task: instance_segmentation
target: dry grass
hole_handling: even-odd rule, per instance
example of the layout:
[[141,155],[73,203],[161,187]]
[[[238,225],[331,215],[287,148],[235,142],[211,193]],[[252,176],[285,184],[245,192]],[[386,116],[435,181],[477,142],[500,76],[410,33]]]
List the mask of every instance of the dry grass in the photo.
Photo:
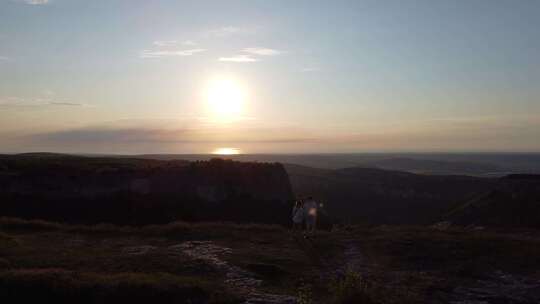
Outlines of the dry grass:
[[109,303],[118,302],[141,303],[155,302],[166,303],[236,303],[239,299],[235,298],[220,291],[220,287],[210,282],[199,278],[175,276],[164,273],[154,273],[150,274],[132,273],[103,274],[95,273],[81,273],[59,269],[26,269],[24,270],[12,270],[0,272],[0,298],[12,302],[41,301],[45,300],[57,303]]
[[[526,276],[540,275],[540,231],[502,231],[453,228],[442,231],[424,227],[357,227],[337,232],[320,232],[310,241],[279,226],[257,225],[242,225],[227,223],[194,223],[176,222],[168,224],[137,227],[106,225],[83,226],[5,218],[0,219],[0,290],[8,298],[14,296],[13,291],[36,290],[23,296],[41,295],[61,302],[69,300],[92,299],[88,303],[115,301],[119,302],[158,299],[163,295],[175,299],[188,295],[197,303],[208,303],[222,299],[228,299],[226,295],[215,297],[215,291],[223,288],[225,274],[202,261],[183,255],[171,254],[166,248],[190,240],[210,240],[219,246],[232,248],[232,252],[220,257],[232,265],[250,270],[264,282],[259,290],[273,293],[297,294],[300,286],[311,286],[309,297],[316,303],[420,303],[432,300],[435,294],[443,297],[456,287],[482,280],[495,271]],[[356,243],[371,271],[345,276],[330,283],[330,276],[321,279],[321,273],[334,269],[345,262],[344,250],[349,242]],[[129,255],[124,249],[136,246],[150,246],[156,249],[142,255]]]
[[198,223],[178,221],[163,225],[131,226],[121,226],[103,223],[94,225],[72,225],[53,222],[40,220],[27,220],[18,218],[0,217],[0,229],[33,232],[56,231],[80,233],[113,234],[131,234],[153,236],[168,236],[188,233],[194,231],[198,232],[203,230],[212,231],[241,231],[264,232],[285,232],[286,230],[283,226],[275,225],[255,224],[239,224],[227,222],[202,222]]
[[356,228],[340,236],[354,241],[362,251],[366,263],[370,264],[368,276],[364,278],[370,285],[366,293],[381,303],[421,303],[438,301],[444,303],[450,301],[448,297],[457,286],[473,286],[480,280],[492,280],[497,272],[523,277],[540,278],[540,259],[540,231],[512,231],[474,230],[455,227],[442,231],[424,227],[394,227]]
[[[136,284],[141,289],[139,298],[149,300],[153,294],[158,298],[163,294],[173,297],[185,293],[203,290],[207,298],[192,303],[209,303],[228,298],[223,296],[213,299],[212,287],[219,291],[224,289],[225,274],[214,268],[203,260],[194,259],[182,254],[170,253],[169,247],[190,240],[211,240],[217,245],[232,248],[232,253],[220,257],[232,264],[245,269],[254,269],[256,277],[265,281],[260,290],[280,294],[294,294],[295,283],[306,273],[311,272],[316,267],[290,236],[288,230],[280,226],[252,224],[243,225],[228,223],[194,223],[176,222],[165,225],[155,225],[136,227],[102,224],[90,226],[60,224],[34,220],[25,220],[10,218],[0,218],[0,254],[0,270],[4,270],[0,276],[0,287],[12,290],[35,290],[56,301],[65,301],[88,297],[93,300],[88,303],[102,302],[125,295]],[[148,246],[156,249],[141,255],[127,254],[125,248]],[[99,297],[89,295],[93,292],[100,294],[110,289],[116,290]],[[52,294],[48,293],[51,288],[49,281],[57,287]],[[126,284],[128,289],[116,289]],[[16,246],[2,246],[2,244],[16,244]]]
[[0,232],[0,249],[6,249],[17,246],[19,244],[16,238],[12,236],[5,233]]

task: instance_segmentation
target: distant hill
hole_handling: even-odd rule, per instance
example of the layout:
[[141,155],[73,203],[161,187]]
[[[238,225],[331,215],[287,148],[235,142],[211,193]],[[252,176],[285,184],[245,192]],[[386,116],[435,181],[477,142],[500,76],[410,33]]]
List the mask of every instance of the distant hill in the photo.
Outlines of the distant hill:
[[326,211],[333,216],[344,221],[373,223],[374,224],[427,224],[437,220],[455,204],[469,199],[490,189],[494,183],[495,179],[464,176],[438,176],[422,175],[405,172],[368,168],[322,169],[286,164],[285,167],[289,175],[294,192],[300,196],[313,196],[324,204]]
[[453,222],[464,225],[468,225],[472,224],[477,225],[501,227],[536,227],[540,228],[540,175],[512,175],[499,179],[493,188],[459,205],[455,208],[447,215],[447,219]]
[[[415,173],[439,175],[470,175],[490,177],[499,177],[514,173],[540,173],[540,153],[347,153],[341,154],[251,154],[229,155],[225,158],[246,162],[275,162],[293,164],[322,169],[338,169],[354,167],[367,167],[410,172]],[[110,157],[120,157],[168,160],[176,160],[180,159],[193,161],[198,160],[207,160],[215,156],[207,154],[145,154],[143,155],[130,156],[114,155]]]
[[250,222],[288,222],[292,192],[288,177],[282,165],[265,163],[246,163],[217,159],[193,162],[177,160],[173,161],[127,158],[83,157],[48,154],[25,154],[0,157],[0,215],[44,219],[66,222],[81,223],[109,222],[120,224],[143,224],[168,222],[174,220],[202,220]]
[[[143,224],[168,222],[172,220],[258,222],[289,224],[291,204],[295,197],[312,196],[323,205],[321,213],[326,224],[332,221],[377,224],[428,224],[445,219],[463,225],[472,224],[502,226],[529,226],[538,224],[539,174],[513,174],[500,179],[462,175],[440,175],[441,172],[467,172],[472,175],[480,172],[496,170],[500,167],[479,162],[424,160],[404,158],[370,159],[371,168],[364,165],[336,169],[312,167],[289,163],[284,164],[259,162],[243,162],[219,159],[195,160],[198,156],[190,160],[179,160],[174,156],[138,156],[90,157],[45,153],[29,153],[16,155],[0,155],[0,215],[45,219],[77,223],[109,222],[119,224]],[[310,161],[321,160],[328,156],[312,155]],[[277,155],[276,158],[288,159],[289,156]],[[290,157],[297,160],[302,159],[299,155]],[[418,170],[423,174],[406,172]]]
[[503,174],[509,170],[500,166],[488,163],[477,162],[451,161],[424,159],[402,158],[389,158],[378,160],[365,162],[362,166],[392,170],[403,171],[422,174],[453,175],[488,175]]

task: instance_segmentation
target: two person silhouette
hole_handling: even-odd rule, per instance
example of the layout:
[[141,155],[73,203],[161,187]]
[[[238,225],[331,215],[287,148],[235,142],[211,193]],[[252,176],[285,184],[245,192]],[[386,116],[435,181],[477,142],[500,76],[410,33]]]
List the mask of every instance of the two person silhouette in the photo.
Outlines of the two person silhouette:
[[302,231],[305,222],[306,233],[313,234],[316,230],[317,221],[318,205],[316,201],[310,196],[303,200],[297,200],[293,208],[292,216],[293,226],[293,230],[298,231]]

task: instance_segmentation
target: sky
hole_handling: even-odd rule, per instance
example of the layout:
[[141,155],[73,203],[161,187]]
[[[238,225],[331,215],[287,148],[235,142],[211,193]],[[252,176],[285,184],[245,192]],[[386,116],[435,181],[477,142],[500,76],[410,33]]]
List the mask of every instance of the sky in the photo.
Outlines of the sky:
[[48,0],[0,0],[0,154],[43,151],[73,153],[209,153],[227,147],[245,153],[308,153],[480,151],[540,152],[540,0],[403,1],[399,0],[351,1],[299,1]]

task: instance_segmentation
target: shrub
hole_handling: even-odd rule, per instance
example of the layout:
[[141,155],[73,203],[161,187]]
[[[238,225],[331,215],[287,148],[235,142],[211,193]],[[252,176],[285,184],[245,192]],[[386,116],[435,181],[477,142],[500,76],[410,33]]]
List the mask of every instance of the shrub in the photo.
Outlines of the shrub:
[[0,249],[4,249],[14,247],[19,245],[18,241],[13,237],[7,234],[0,232]]
[[357,272],[350,270],[348,270],[343,278],[334,278],[330,283],[329,289],[333,299],[333,303],[338,304],[372,304],[377,303],[372,298],[368,291],[368,282]]
[[312,286],[311,285],[303,281],[301,281],[297,291],[297,304],[312,304],[313,302]]
[[138,273],[99,274],[95,273],[81,273],[60,269],[27,269],[23,270],[0,271],[0,298],[9,303],[43,302],[58,303],[148,303],[152,302],[163,303],[238,303],[240,300],[229,294],[219,291],[221,287],[195,277],[184,277],[161,273],[144,274]]
[[40,220],[27,220],[16,218],[0,217],[0,228],[27,231],[44,231],[59,230],[63,227],[57,223]]

